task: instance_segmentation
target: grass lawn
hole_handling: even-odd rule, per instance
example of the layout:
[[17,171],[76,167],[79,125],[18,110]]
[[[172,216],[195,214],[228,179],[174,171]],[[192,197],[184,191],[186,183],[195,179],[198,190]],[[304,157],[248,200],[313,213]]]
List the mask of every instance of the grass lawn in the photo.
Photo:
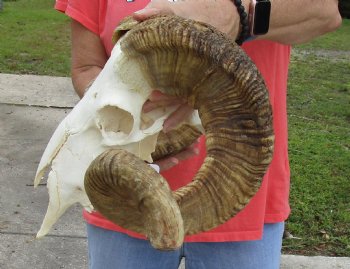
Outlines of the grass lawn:
[[[293,236],[301,239],[284,239],[284,253],[350,256],[350,20],[344,20],[343,26],[337,31],[317,39],[307,44],[294,47],[291,63],[288,96],[289,130],[289,149],[291,165],[291,202],[292,213],[287,223],[287,229]],[[69,76],[70,55],[69,26],[69,19],[52,9],[54,1],[42,0],[18,0],[4,3],[4,10],[0,14],[0,72],[65,76]]]
[[343,26],[335,32],[321,37],[309,43],[295,47],[291,64],[288,88],[289,144],[289,149],[291,165],[291,201],[292,213],[287,223],[287,228],[294,236],[302,239],[290,239],[284,240],[284,252],[314,255],[318,254],[344,256],[350,256],[350,113],[350,20],[344,20]]
[[61,14],[53,9],[54,0],[18,0],[16,1],[7,1],[3,2],[3,10],[0,14],[0,34],[1,38],[0,47],[0,72],[6,73],[35,74],[69,76],[69,72],[70,61],[69,57],[70,53],[70,20],[63,14]]
[[350,204],[349,200],[350,188],[350,86],[350,62],[335,62],[315,59],[311,57],[307,57],[302,60],[294,61],[290,72],[290,76],[288,100],[289,108],[289,148],[291,164],[291,200],[292,213],[288,222],[288,229],[294,236],[303,238],[299,240],[285,240],[285,250],[296,251],[309,254],[315,254],[323,252],[329,255],[343,255],[350,256]]

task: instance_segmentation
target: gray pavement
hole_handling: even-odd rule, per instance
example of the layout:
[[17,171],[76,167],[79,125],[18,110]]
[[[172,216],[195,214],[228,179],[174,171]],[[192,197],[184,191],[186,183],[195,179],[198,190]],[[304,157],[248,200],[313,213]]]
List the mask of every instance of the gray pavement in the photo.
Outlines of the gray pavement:
[[[39,160],[48,141],[56,127],[78,100],[72,89],[70,79],[66,78],[41,76],[0,74],[0,269],[43,269],[70,268],[74,269],[87,268],[87,245],[85,227],[81,214],[81,209],[78,205],[68,210],[55,226],[49,235],[40,240],[35,239],[35,235],[41,224],[48,202],[48,196],[45,184],[33,189],[33,180]],[[281,269],[300,269],[313,268],[334,269],[350,269],[350,258],[311,257],[283,255]],[[180,268],[185,269],[182,261]]]

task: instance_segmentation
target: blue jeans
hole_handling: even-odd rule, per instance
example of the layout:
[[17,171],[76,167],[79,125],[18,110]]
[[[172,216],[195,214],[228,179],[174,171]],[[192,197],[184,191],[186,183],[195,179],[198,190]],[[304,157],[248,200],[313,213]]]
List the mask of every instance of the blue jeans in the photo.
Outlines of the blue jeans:
[[122,233],[107,230],[91,225],[87,224],[89,254],[89,269],[177,269],[182,258],[185,257],[185,265],[186,269],[231,269],[235,268],[242,269],[278,269],[280,263],[283,229],[284,231],[284,222],[273,224],[265,224],[263,236],[262,240],[251,241],[231,242],[184,243],[180,250],[164,252],[153,249],[148,241],[131,237]]

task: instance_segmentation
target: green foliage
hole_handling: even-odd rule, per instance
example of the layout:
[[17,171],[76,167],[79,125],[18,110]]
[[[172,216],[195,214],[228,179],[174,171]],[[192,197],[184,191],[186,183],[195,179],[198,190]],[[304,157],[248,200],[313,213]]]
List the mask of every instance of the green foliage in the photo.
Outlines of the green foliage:
[[350,189],[350,82],[350,41],[340,45],[341,51],[335,49],[332,39],[349,41],[349,21],[346,21],[340,30],[318,39],[309,44],[298,46],[294,49],[290,70],[290,76],[288,88],[289,140],[289,148],[291,167],[291,191],[290,202],[292,209],[292,213],[287,223],[287,229],[295,236],[302,239],[284,239],[284,251],[290,253],[317,255],[325,255],[350,256],[350,201],[349,197]]
[[40,0],[20,0],[15,2],[6,2],[0,15],[0,34],[1,38],[0,51],[0,71],[6,73],[22,73],[69,76],[69,71],[70,61],[69,57],[70,53],[70,31],[69,20],[65,15],[61,14],[53,9],[54,1]]

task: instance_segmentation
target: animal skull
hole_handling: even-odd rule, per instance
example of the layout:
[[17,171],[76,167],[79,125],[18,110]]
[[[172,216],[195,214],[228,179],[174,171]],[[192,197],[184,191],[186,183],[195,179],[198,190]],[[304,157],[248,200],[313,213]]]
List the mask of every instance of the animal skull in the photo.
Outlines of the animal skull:
[[[51,165],[48,182],[50,198],[49,207],[38,236],[44,236],[63,212],[75,202],[79,202],[89,211],[95,208],[108,219],[121,226],[145,234],[156,249],[174,249],[182,245],[184,234],[193,234],[211,229],[225,222],[244,208],[257,191],[272,157],[274,140],[271,109],[265,84],[257,69],[244,52],[224,35],[208,25],[174,16],[158,16],[138,24],[132,20],[119,27],[115,37],[118,41],[123,31],[131,29],[116,45],[104,69],[81,101],[59,126],[51,139],[39,165],[34,185],[39,183],[46,169]],[[171,192],[165,180],[145,164],[144,160],[152,162],[151,154],[157,145],[156,156],[167,154],[172,142],[179,145],[187,131],[181,130],[176,133],[175,139],[170,137],[165,147],[158,147],[157,135],[162,128],[163,121],[175,108],[163,108],[144,115],[140,109],[154,87],[168,94],[183,97],[197,110],[188,123],[198,126],[202,123],[206,138],[207,156],[192,182],[176,191]],[[165,138],[159,134],[159,140]]]
[[[87,211],[94,210],[86,194],[84,186],[84,174],[91,162],[101,153],[110,148],[118,148],[127,150],[147,162],[152,162],[151,154],[155,149],[158,134],[162,129],[163,122],[177,107],[166,107],[155,110],[146,114],[141,111],[143,104],[151,93],[152,89],[142,73],[139,65],[128,58],[120,49],[121,44],[117,43],[112,51],[112,55],[99,75],[81,100],[59,125],[49,142],[39,164],[36,175],[34,185],[38,186],[46,170],[51,166],[47,181],[50,199],[46,215],[37,237],[41,237],[47,234],[52,226],[65,211],[73,204],[79,202]],[[200,120],[196,111],[188,121],[200,129]]]

